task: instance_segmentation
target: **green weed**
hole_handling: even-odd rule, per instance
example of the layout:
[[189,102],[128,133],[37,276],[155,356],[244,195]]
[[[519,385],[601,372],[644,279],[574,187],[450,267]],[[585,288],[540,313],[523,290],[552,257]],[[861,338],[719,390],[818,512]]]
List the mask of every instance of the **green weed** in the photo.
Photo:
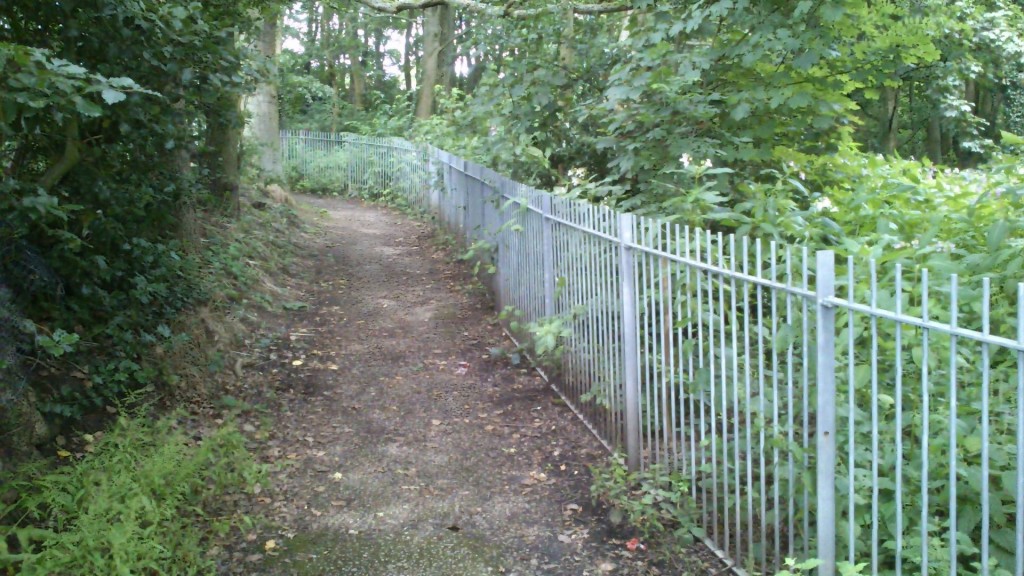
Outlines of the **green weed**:
[[247,524],[247,517],[214,518],[221,499],[247,490],[262,480],[262,469],[252,461],[245,449],[243,436],[229,424],[198,441],[178,428],[174,417],[153,421],[141,416],[123,417],[94,444],[93,452],[74,463],[45,472],[40,465],[22,467],[8,482],[8,493],[17,495],[10,504],[0,504],[0,573],[25,575],[80,574],[213,574],[215,566],[205,552],[208,533],[226,533],[232,526]]
[[642,540],[666,543],[659,548],[670,550],[675,545],[690,545],[696,537],[703,537],[703,532],[695,522],[696,506],[691,497],[689,481],[679,473],[660,465],[653,465],[643,471],[629,472],[621,455],[615,454],[605,466],[595,466],[591,468],[592,478],[591,495],[596,503],[600,502],[609,508],[610,519],[613,524],[625,523],[637,530]]

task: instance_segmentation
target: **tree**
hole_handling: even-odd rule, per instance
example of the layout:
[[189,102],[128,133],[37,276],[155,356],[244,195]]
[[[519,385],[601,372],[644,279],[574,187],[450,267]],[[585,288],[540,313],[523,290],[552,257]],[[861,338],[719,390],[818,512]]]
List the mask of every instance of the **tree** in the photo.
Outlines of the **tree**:
[[429,118],[435,107],[435,91],[439,86],[446,92],[450,90],[454,73],[453,43],[454,15],[450,7],[446,5],[438,5],[424,9],[424,41],[423,54],[420,60],[420,78],[416,112],[416,117],[420,119]]
[[258,84],[250,106],[252,133],[258,145],[258,166],[266,177],[275,180],[283,180],[284,176],[280,146],[280,125],[278,99],[278,78],[277,59],[281,39],[279,29],[283,11],[280,6],[271,6],[266,10],[261,24],[257,41],[259,54],[262,58],[264,66],[264,76]]

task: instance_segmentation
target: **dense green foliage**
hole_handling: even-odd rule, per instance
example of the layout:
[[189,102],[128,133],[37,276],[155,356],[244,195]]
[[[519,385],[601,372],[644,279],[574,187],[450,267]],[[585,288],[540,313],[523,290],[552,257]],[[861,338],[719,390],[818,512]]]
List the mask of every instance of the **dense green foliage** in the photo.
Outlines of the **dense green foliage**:
[[261,471],[244,450],[244,438],[230,425],[197,440],[171,417],[154,422],[145,417],[123,418],[100,438],[87,437],[89,454],[74,464],[48,471],[41,468],[24,468],[13,477],[4,478],[8,490],[18,495],[14,501],[0,506],[0,572],[28,575],[72,574],[215,574],[213,561],[206,553],[207,529],[227,530],[247,519],[230,514],[216,520],[214,513],[222,511],[224,499],[261,481]]
[[[89,378],[50,377],[33,379],[46,413],[73,418],[113,400],[130,388],[163,380],[145,350],[174,338],[169,327],[180,310],[207,298],[197,237],[189,233],[200,209],[231,204],[238,189],[238,145],[242,123],[238,102],[255,76],[240,38],[258,23],[260,2],[131,1],[40,2],[32,1],[5,2],[0,9],[0,192],[0,286],[10,293],[29,341],[17,348],[19,357],[34,357],[46,364],[71,365]],[[15,383],[5,379],[0,385],[8,393]]]

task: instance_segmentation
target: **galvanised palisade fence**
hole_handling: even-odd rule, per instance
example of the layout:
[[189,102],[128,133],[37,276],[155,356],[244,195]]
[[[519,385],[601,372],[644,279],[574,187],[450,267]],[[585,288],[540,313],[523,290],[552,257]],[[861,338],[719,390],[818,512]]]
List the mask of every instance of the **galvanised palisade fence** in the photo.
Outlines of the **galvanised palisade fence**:
[[992,286],[988,279],[930,278],[927,271],[849,258],[837,261],[832,253],[719,234],[628,214],[530,188],[445,152],[399,140],[327,134],[285,133],[282,138],[288,167],[301,178],[326,178],[336,190],[399,196],[430,215],[495,265],[492,287],[499,307],[513,307],[522,323],[560,317],[571,329],[553,386],[607,447],[623,451],[632,469],[661,464],[683,473],[705,541],[746,572],[773,573],[786,557],[822,559],[820,574],[832,575],[847,562],[873,574],[1024,574],[1024,294],[1024,285]]

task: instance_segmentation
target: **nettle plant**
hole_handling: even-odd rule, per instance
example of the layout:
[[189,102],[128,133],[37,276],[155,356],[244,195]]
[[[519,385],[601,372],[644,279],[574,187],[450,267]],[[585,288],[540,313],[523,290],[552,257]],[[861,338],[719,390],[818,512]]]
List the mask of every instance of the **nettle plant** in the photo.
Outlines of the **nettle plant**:
[[492,357],[509,359],[512,364],[519,365],[525,355],[536,366],[551,371],[558,369],[566,349],[566,343],[572,336],[572,324],[582,310],[575,309],[565,314],[542,318],[531,322],[522,322],[523,311],[511,306],[506,306],[499,315],[499,320],[505,323],[512,334],[519,338],[520,343],[512,352],[497,347],[490,350]]
[[695,502],[690,495],[690,482],[683,475],[664,466],[655,464],[641,471],[629,472],[621,454],[614,454],[605,465],[592,467],[591,495],[594,501],[608,507],[610,521],[614,524],[626,523],[636,529],[641,539],[665,543],[664,549],[671,549],[672,544],[688,545],[705,535],[697,523],[699,512]]

